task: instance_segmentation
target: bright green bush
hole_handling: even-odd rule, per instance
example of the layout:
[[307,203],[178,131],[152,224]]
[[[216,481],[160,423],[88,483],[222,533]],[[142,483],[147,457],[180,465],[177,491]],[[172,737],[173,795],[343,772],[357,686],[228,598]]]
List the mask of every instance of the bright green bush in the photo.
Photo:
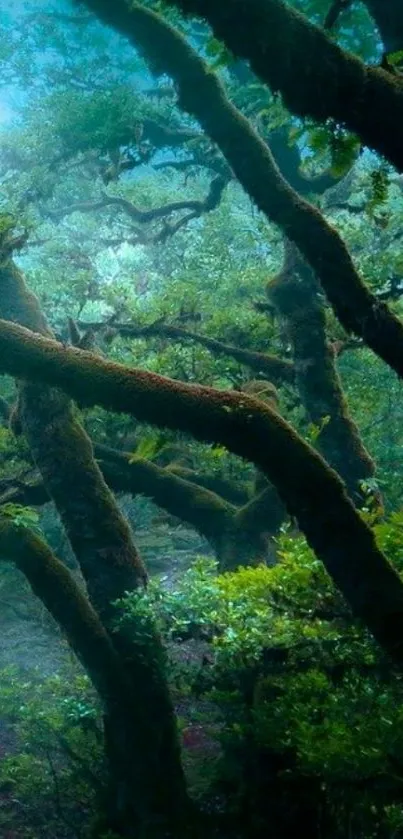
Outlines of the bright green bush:
[[[403,771],[403,677],[394,671],[366,629],[353,620],[350,610],[304,539],[284,532],[278,542],[280,561],[276,567],[241,568],[235,572],[218,575],[215,561],[200,558],[171,590],[164,590],[164,583],[153,582],[140,609],[149,608],[174,653],[169,671],[174,688],[187,686],[189,694],[211,700],[221,713],[220,739],[225,757],[220,766],[221,778],[230,779],[231,795],[239,796],[239,807],[249,797],[258,820],[260,806],[265,807],[270,796],[285,795],[281,812],[297,807],[295,787],[305,799],[312,797],[318,820],[325,814],[332,824],[330,837],[345,836],[349,822],[353,819],[357,837],[398,836],[403,817],[401,798]],[[400,512],[375,528],[379,544],[398,568],[402,567],[403,539],[403,516]],[[178,671],[178,648],[191,639],[208,645],[202,664],[182,663]],[[139,609],[138,596],[130,594],[120,603],[126,619]],[[250,768],[259,765],[259,779]],[[260,799],[256,789],[261,782]]]

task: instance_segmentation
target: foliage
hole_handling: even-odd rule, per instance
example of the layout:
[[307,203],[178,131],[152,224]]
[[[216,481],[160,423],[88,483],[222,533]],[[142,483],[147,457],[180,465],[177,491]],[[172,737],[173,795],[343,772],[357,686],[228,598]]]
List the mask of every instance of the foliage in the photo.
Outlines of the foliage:
[[135,462],[136,458],[140,458],[148,460],[152,460],[161,452],[167,441],[166,436],[158,432],[154,431],[143,437],[138,444],[129,462]]
[[[34,15],[0,13],[2,39],[0,83],[16,85],[12,124],[0,125],[1,241],[6,245],[15,230],[30,230],[27,247],[15,254],[59,339],[65,341],[68,315],[84,321],[123,322],[142,327],[160,320],[239,347],[292,359],[287,327],[272,311],[263,308],[265,283],[283,266],[282,239],[233,180],[224,191],[220,204],[210,213],[175,210],[163,217],[170,202],[204,202],[216,173],[226,171],[222,156],[194,123],[178,111],[176,91],[169,80],[151,78],[138,54],[95,22],[74,27],[37,2]],[[372,640],[352,619],[349,610],[303,539],[285,530],[277,543],[280,562],[275,568],[242,569],[219,577],[213,560],[198,560],[178,582],[151,583],[146,595],[129,595],[119,604],[140,654],[153,657],[148,643],[156,627],[165,636],[172,661],[167,669],[181,714],[181,701],[210,703],[219,716],[224,760],[219,770],[219,782],[230,779],[231,806],[262,814],[265,795],[273,808],[280,788],[284,818],[293,809],[292,783],[312,795],[318,812],[330,814],[332,839],[352,835],[365,838],[402,833],[401,780],[401,678],[393,677]],[[274,129],[285,128],[290,140],[284,154],[298,152],[305,177],[328,174],[341,183],[320,198],[312,198],[342,236],[367,284],[375,294],[390,289],[402,275],[401,218],[403,207],[401,181],[384,162],[360,146],[359,139],[331,120],[322,126],[290,116],[282,101],[251,75],[242,83],[235,72],[244,69],[201,21],[185,18],[159,0],[143,0],[182,30],[220,77],[230,97],[266,141]],[[42,684],[6,673],[0,688],[0,711],[17,735],[16,751],[0,762],[0,781],[16,801],[27,801],[25,839],[60,833],[63,820],[73,820],[78,804],[85,822],[102,772],[99,712],[85,677],[59,676]],[[365,482],[368,490],[379,486],[385,495],[388,520],[376,525],[377,542],[402,572],[402,388],[393,375],[365,348],[343,352],[337,363],[351,412],[377,465],[376,477]],[[113,333],[109,345],[98,335],[98,350],[111,359],[186,381],[223,388],[242,387],[252,372],[228,354],[216,355],[193,339],[180,344],[161,336],[133,339]],[[95,408],[82,414],[91,439],[157,462],[166,436],[116,417]],[[380,39],[363,3],[354,3],[341,15],[332,37],[370,64],[380,62]],[[186,442],[186,451],[198,471],[246,485],[253,483],[253,470],[220,447]],[[0,480],[23,480],[34,471],[25,442],[0,427]],[[281,410],[294,427],[315,446],[330,419],[325,409],[320,423],[310,423],[295,387],[280,387]],[[10,503],[0,510],[19,527],[38,528],[39,516],[33,509]],[[154,510],[141,499],[120,502],[133,523],[152,528]],[[290,0],[293,6],[321,26],[329,8],[329,0]],[[40,519],[57,553],[64,537],[52,509]],[[2,567],[0,589],[8,602],[10,587],[28,602],[27,587]],[[195,640],[206,660],[180,663],[178,653]],[[327,306],[327,338],[343,341],[346,337]],[[138,222],[138,210],[159,208],[164,222]],[[105,194],[122,204],[87,210],[92,202],[98,205]],[[0,811],[6,830],[14,812],[12,800]],[[390,66],[399,71],[401,51],[387,55]],[[8,380],[1,380],[1,394],[9,399],[14,392]],[[390,303],[399,316],[403,308],[397,293]],[[83,211],[64,212],[79,201]]]
[[[395,774],[403,759],[402,719],[403,679],[394,673],[367,632],[353,620],[348,608],[322,566],[315,558],[304,539],[285,531],[278,539],[279,563],[276,567],[243,568],[218,576],[216,563],[210,559],[198,559],[173,588],[164,589],[164,582],[152,581],[141,607],[150,609],[169,644],[173,658],[170,669],[173,686],[194,696],[209,698],[222,715],[220,739],[225,753],[216,780],[232,777],[233,795],[245,796],[244,764],[251,749],[263,772],[261,760],[278,760],[296,783],[320,784],[315,806],[332,820],[332,832],[328,836],[342,836],[349,819],[354,819],[359,837],[378,835],[377,830],[392,830],[402,817],[400,778]],[[374,528],[379,544],[399,570],[403,571],[403,516],[399,512]],[[209,646],[202,665],[179,663],[177,650],[190,639]],[[120,604],[127,615],[139,607],[130,593]],[[362,784],[370,785],[371,795],[358,798],[355,789]]]
[[358,138],[329,121],[325,126],[309,125],[306,121],[302,124],[293,126],[290,131],[290,144],[300,140],[304,140],[310,152],[315,158],[315,162],[328,158],[330,163],[330,170],[335,178],[340,178],[349,172],[356,160],[360,150],[360,142]]
[[[175,124],[172,109],[154,105],[143,96],[134,93],[131,87],[122,85],[105,91],[91,91],[85,94],[74,92],[57,92],[50,95],[47,101],[41,103],[41,111],[45,105],[48,115],[53,114],[52,132],[61,142],[63,150],[70,155],[96,148],[103,153],[110,149],[117,149],[121,146],[136,146],[141,140],[141,129],[144,118]],[[34,129],[36,115],[34,110],[32,130]]]
[[33,508],[11,503],[7,503],[0,506],[0,514],[12,520],[13,524],[18,528],[25,528],[38,531],[38,532],[42,531],[39,525],[39,513]]
[[[0,789],[2,796],[0,823],[2,834],[15,826],[17,816],[21,839],[33,839],[39,835],[43,837],[81,835],[81,830],[90,823],[97,796],[103,781],[102,737],[99,718],[100,710],[88,679],[74,667],[43,680],[39,672],[28,678],[13,668],[1,673],[0,690],[1,742],[2,758],[0,762]],[[18,801],[24,800],[24,814],[18,813]]]

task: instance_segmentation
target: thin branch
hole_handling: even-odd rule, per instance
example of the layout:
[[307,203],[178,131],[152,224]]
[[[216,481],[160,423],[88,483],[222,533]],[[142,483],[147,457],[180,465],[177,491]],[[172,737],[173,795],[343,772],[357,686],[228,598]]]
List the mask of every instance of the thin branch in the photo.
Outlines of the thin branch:
[[228,180],[218,174],[211,182],[208,193],[204,199],[191,199],[174,202],[149,210],[143,210],[137,207],[130,201],[121,197],[109,195],[103,191],[101,200],[79,201],[58,210],[51,209],[47,211],[51,218],[58,220],[75,212],[88,213],[95,212],[113,206],[118,208],[122,211],[133,221],[141,225],[145,225],[160,220],[165,220],[169,216],[185,210],[191,211],[187,216],[175,223],[169,230],[163,229],[155,241],[162,241],[190,220],[216,209],[220,202]]
[[[114,324],[113,328],[122,336],[136,338],[165,337],[184,342],[192,341],[206,347],[215,355],[227,355],[258,373],[263,374],[277,385],[285,382],[294,383],[294,368],[292,363],[271,355],[230,345],[204,335],[172,325],[166,324],[163,319],[159,319],[149,326],[139,327],[132,324]],[[78,325],[100,331],[107,325],[99,322],[85,323],[81,321]]]

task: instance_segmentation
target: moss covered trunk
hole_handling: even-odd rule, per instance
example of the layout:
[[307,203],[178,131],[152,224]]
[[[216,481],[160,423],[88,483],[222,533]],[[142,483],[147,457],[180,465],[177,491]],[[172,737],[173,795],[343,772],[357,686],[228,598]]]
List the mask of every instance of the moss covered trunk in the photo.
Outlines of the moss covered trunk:
[[286,242],[284,267],[280,274],[267,286],[268,296],[285,322],[293,350],[296,383],[301,400],[309,419],[320,431],[317,442],[318,448],[328,462],[341,476],[345,482],[351,498],[357,503],[363,503],[367,496],[363,487],[364,482],[374,477],[375,465],[365,448],[356,425],[350,416],[348,406],[344,397],[334,355],[326,337],[326,314],[319,296],[319,287],[309,266],[303,261],[295,247]]
[[[74,406],[62,392],[44,385],[21,382],[19,390],[19,416],[48,495],[54,501],[85,579],[90,600],[107,632],[111,631],[117,613],[112,603],[126,591],[144,585],[146,573],[135,547],[129,526],[121,514],[94,458],[91,442],[77,419]],[[136,835],[152,836],[155,824],[175,833],[185,808],[186,794],[178,744],[175,717],[162,663],[162,646],[153,626],[140,633],[135,624],[130,634],[122,631],[113,633],[113,645],[119,659],[126,689],[105,702],[105,737],[110,781],[105,803],[106,825],[125,837]],[[5,252],[0,269],[0,311],[2,316],[29,327],[35,332],[52,337],[35,297],[27,289],[23,275]]]

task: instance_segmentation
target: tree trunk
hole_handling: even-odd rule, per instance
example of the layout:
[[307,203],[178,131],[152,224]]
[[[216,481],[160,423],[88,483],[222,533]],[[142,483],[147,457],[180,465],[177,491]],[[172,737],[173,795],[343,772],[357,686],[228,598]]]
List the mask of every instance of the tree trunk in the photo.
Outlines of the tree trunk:
[[[319,286],[310,268],[303,260],[294,246],[286,240],[284,265],[278,276],[267,285],[268,297],[286,323],[288,335],[292,345],[297,387],[302,403],[311,422],[321,429],[317,441],[317,446],[327,461],[341,476],[354,503],[362,505],[368,498],[361,483],[374,478],[375,464],[365,448],[356,425],[351,418],[338,373],[334,355],[327,340],[325,310],[319,296]],[[381,506],[380,495],[377,499]]]
[[[164,670],[162,643],[151,621],[139,619],[129,631],[123,628],[113,632],[117,616],[114,602],[128,590],[144,585],[146,572],[134,544],[130,528],[120,512],[93,456],[91,442],[78,421],[72,403],[61,391],[47,386],[21,382],[19,393],[19,416],[36,463],[40,471],[49,497],[54,501],[85,579],[91,603],[112,641],[124,674],[126,688],[105,702],[105,738],[109,785],[106,801],[105,825],[127,839],[134,836],[154,837],[154,825],[164,824],[169,835],[176,836],[186,808],[186,787],[181,762],[175,716]],[[10,259],[3,242],[3,258],[0,268],[0,314],[48,337],[52,337],[35,296],[27,289],[23,275]]]

